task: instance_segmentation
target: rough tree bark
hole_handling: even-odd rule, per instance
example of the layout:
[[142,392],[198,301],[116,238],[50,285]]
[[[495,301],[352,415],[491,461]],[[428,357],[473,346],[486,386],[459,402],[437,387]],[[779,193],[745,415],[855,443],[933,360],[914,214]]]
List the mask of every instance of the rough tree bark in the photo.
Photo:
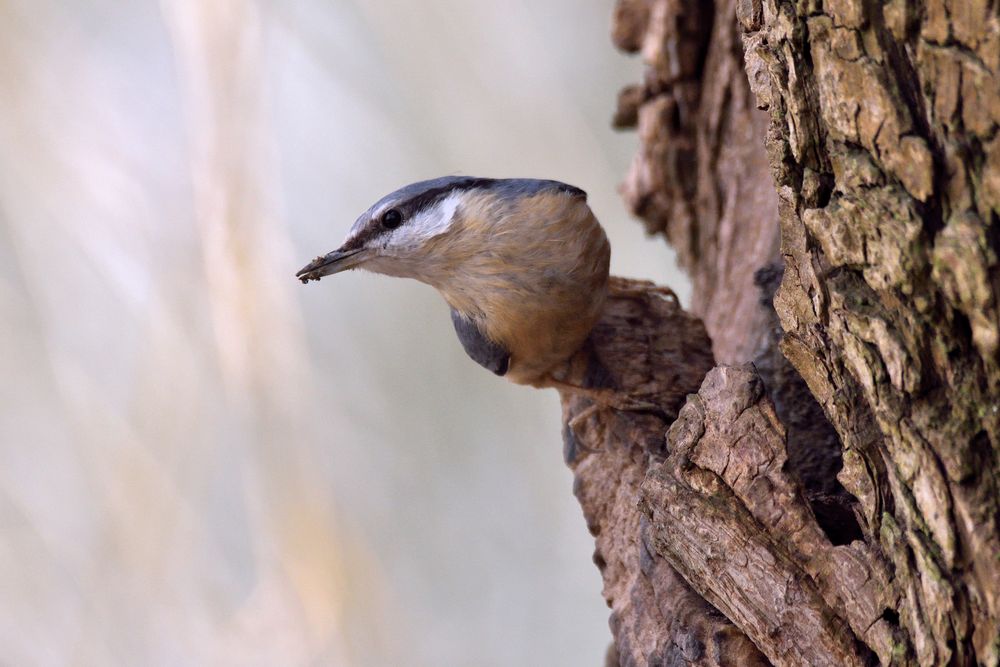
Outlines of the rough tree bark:
[[588,347],[571,362],[577,381],[637,395],[661,407],[656,415],[593,409],[584,399],[564,395],[566,450],[605,584],[614,640],[609,665],[865,665],[869,664],[996,665],[1000,662],[1000,545],[998,463],[1000,444],[1000,8],[996,0],[869,1],[857,0],[618,0],[613,35],[620,48],[643,53],[644,81],[621,92],[615,123],[640,130],[641,148],[623,187],[625,199],[651,232],[663,232],[694,281],[693,317],[649,285],[617,282],[607,311]]

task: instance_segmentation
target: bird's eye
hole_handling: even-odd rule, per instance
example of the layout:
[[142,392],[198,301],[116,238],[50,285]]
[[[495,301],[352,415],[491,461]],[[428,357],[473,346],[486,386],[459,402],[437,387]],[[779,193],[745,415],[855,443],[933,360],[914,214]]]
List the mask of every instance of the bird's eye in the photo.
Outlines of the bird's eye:
[[389,229],[396,229],[402,222],[402,215],[399,210],[393,208],[385,212],[382,217],[382,225]]

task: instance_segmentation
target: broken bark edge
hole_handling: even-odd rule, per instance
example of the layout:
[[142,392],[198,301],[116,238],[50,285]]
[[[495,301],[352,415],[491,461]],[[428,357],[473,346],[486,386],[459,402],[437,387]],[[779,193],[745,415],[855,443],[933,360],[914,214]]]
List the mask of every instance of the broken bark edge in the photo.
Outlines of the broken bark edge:
[[597,383],[627,399],[657,404],[660,414],[625,411],[594,405],[582,395],[563,393],[565,456],[575,476],[574,489],[596,543],[594,561],[604,578],[604,596],[612,611],[610,622],[618,664],[765,665],[866,665],[893,662],[902,641],[896,621],[882,613],[894,605],[886,596],[888,575],[883,560],[862,541],[833,545],[817,522],[796,478],[787,472],[786,433],[754,365],[713,367],[711,344],[700,321],[684,311],[670,294],[650,283],[614,278],[608,304],[586,347],[568,365],[565,377],[583,386]]
[[641,488],[640,507],[649,520],[652,547],[671,564],[698,593],[724,613],[775,665],[849,665],[892,664],[902,638],[897,627],[882,614],[893,603],[887,597],[889,575],[882,560],[861,540],[834,546],[820,527],[796,480],[788,474],[785,432],[753,364],[718,367],[708,373],[698,393],[690,397],[667,433],[668,458],[652,466]]
[[696,391],[714,364],[710,341],[701,322],[681,309],[673,294],[648,282],[612,278],[610,295],[605,311],[585,347],[569,363],[564,377],[581,386],[598,385],[615,390],[625,400],[659,405],[658,412],[623,411],[594,405],[584,397],[570,392],[562,393],[566,463],[574,472],[574,490],[596,544],[593,558],[604,579],[603,594],[611,610],[610,622],[614,643],[607,663],[628,666],[653,664],[760,665],[769,664],[747,636],[689,585],[667,560],[657,554],[650,534],[651,524],[638,509],[639,490],[651,466],[666,457],[665,433],[690,393]]

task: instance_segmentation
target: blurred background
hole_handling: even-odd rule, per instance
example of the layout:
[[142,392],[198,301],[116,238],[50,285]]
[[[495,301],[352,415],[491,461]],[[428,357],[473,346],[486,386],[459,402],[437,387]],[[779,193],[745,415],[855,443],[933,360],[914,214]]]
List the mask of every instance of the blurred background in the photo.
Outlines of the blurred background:
[[0,663],[15,665],[598,665],[610,637],[591,546],[562,458],[557,395],[502,382],[468,360],[455,338],[444,302],[426,285],[356,272],[302,287],[292,274],[314,256],[337,247],[356,216],[385,193],[411,181],[447,174],[554,178],[585,188],[612,241],[614,272],[670,283],[685,300],[687,290],[663,241],[646,241],[615,193],[635,145],[634,134],[614,135],[608,125],[618,87],[640,76],[639,63],[615,52],[608,37],[612,1],[538,0],[160,0],[0,0],[0,329]]

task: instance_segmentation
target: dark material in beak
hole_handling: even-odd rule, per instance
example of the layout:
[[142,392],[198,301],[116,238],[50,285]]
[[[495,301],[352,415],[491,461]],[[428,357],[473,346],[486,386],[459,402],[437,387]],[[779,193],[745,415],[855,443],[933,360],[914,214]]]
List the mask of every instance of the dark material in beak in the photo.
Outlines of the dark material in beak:
[[311,280],[318,281],[323,277],[352,268],[358,264],[360,259],[359,255],[364,249],[356,249],[347,251],[338,250],[331,252],[324,256],[319,256],[296,273],[296,277],[305,284]]

